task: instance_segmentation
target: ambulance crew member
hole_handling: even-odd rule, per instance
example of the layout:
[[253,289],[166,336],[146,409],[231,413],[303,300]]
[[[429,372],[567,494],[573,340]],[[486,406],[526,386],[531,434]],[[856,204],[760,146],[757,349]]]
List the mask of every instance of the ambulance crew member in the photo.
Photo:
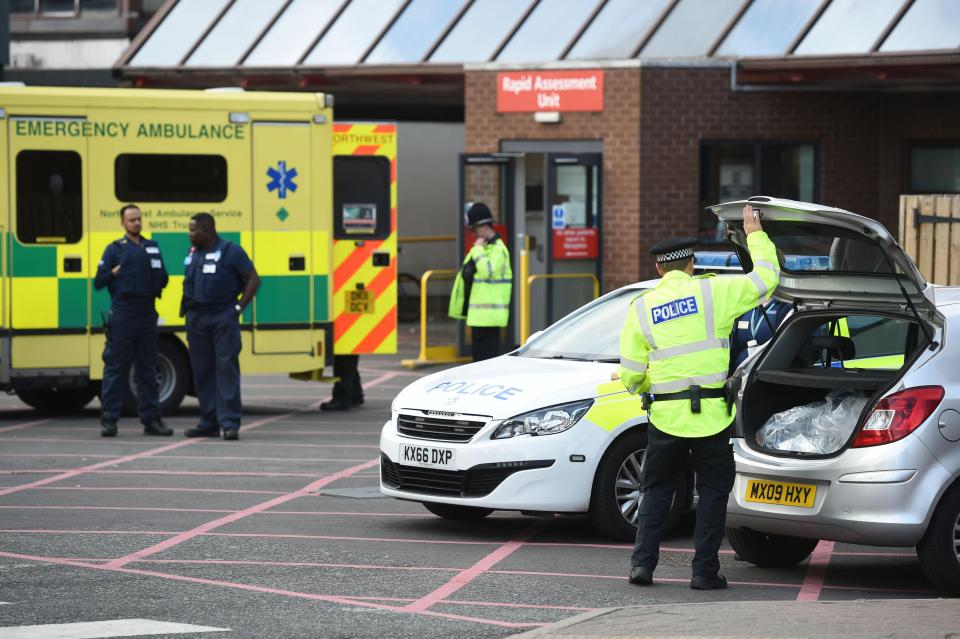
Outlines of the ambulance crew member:
[[465,258],[455,280],[449,308],[449,315],[456,319],[465,319],[472,332],[472,355],[475,362],[498,356],[500,352],[499,338],[501,330],[508,325],[512,285],[512,271],[508,249],[493,228],[494,219],[488,206],[480,201],[470,207],[466,215],[466,225],[474,230],[477,236],[472,248]]
[[[759,346],[764,344],[772,338],[774,332],[790,312],[792,305],[779,300],[771,299],[767,302],[741,315],[735,323],[731,337],[731,372],[746,360]],[[782,269],[785,260],[782,252],[777,248],[778,263]]]
[[195,386],[202,416],[198,425],[185,431],[186,437],[218,437],[222,429],[224,440],[238,440],[242,408],[240,390],[239,354],[241,350],[240,319],[243,310],[256,294],[260,279],[249,257],[240,245],[219,238],[213,216],[208,213],[198,213],[192,217],[189,226],[189,236],[192,248],[186,259],[181,315],[185,314],[188,344]]
[[139,416],[146,435],[170,436],[174,432],[162,422],[159,404],[156,365],[158,346],[156,299],[160,297],[169,279],[157,243],[141,236],[142,224],[140,208],[133,204],[125,204],[119,212],[125,235],[107,246],[99,263],[94,282],[95,290],[107,287],[111,298],[111,306],[104,323],[106,342],[103,354],[104,368],[101,392],[101,435],[106,438],[116,436],[131,360],[134,364]]
[[759,214],[746,205],[743,210],[743,226],[754,268],[748,275],[692,277],[694,238],[665,241],[652,247],[662,281],[632,302],[621,335],[619,376],[630,394],[642,393],[649,419],[638,532],[628,581],[638,585],[651,585],[658,560],[661,528],[680,475],[685,472],[688,451],[692,457],[699,499],[694,537],[695,550],[690,588],[705,590],[725,588],[728,582],[719,572],[718,550],[723,536],[727,500],[736,475],[728,428],[734,419],[723,392],[730,359],[728,336],[738,316],[766,300],[779,282],[779,270],[775,247],[761,227]]

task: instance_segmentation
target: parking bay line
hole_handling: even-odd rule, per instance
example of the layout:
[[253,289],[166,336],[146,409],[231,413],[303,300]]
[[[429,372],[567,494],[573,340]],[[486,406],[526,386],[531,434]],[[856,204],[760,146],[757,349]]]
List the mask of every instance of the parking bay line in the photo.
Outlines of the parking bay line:
[[[226,514],[240,512],[240,509],[209,509],[158,507],[67,505],[0,505],[0,510],[81,510],[104,511],[135,511],[158,512],[199,513],[215,513]],[[433,514],[423,513],[395,513],[373,512],[343,511],[297,511],[269,510],[254,513],[258,515],[301,516],[335,516],[339,517],[348,516],[368,517],[423,518],[435,518]],[[284,492],[278,492],[274,494],[287,494]]]
[[[136,453],[73,469],[54,476],[19,485],[0,489],[0,497],[51,483],[61,481],[108,467],[160,454],[170,450],[174,450],[201,442],[200,438],[187,439]],[[259,420],[247,425],[246,429],[250,430],[284,418],[293,413],[285,413]]]
[[404,607],[393,606],[339,596],[299,592],[265,587],[242,583],[216,580],[123,567],[117,568],[111,567],[106,564],[95,564],[55,558],[30,555],[0,551],[0,557],[37,561],[51,564],[84,568],[129,574],[157,577],[169,580],[230,588],[289,597],[343,604],[401,613],[422,615],[457,621],[464,621],[515,629],[540,627],[547,624],[541,623],[506,622],[498,620],[432,611],[412,611]]
[[26,429],[29,428],[46,423],[51,421],[51,419],[41,419],[13,425],[9,426],[0,427],[0,432],[6,432]]
[[797,597],[797,601],[817,601],[823,589],[827,570],[834,547],[836,542],[820,540],[811,555],[803,583]]

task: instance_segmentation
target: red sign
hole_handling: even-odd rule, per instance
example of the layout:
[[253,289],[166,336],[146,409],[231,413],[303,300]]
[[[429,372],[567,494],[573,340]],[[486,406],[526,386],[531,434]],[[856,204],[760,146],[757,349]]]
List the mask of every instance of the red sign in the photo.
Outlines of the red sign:
[[598,228],[568,228],[566,229],[553,231],[553,259],[594,259],[598,257]]
[[563,71],[522,71],[498,73],[497,112],[528,112],[549,111],[570,112],[603,111],[604,105],[603,70],[567,70]]

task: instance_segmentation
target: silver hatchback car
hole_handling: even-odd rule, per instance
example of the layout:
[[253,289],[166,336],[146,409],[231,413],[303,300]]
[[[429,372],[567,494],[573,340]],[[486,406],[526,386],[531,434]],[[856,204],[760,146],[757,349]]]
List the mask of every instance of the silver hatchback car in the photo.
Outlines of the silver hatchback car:
[[[960,596],[960,288],[929,285],[888,231],[878,222],[846,211],[809,203],[759,197],[746,201],[762,212],[764,229],[782,252],[795,256],[783,270],[775,296],[795,306],[769,343],[735,373],[740,378],[734,448],[738,476],[728,504],[727,535],[740,558],[760,566],[787,566],[803,561],[821,540],[888,546],[915,546],[924,574],[937,588]],[[745,201],[714,206],[747,271],[751,269],[739,216]]]

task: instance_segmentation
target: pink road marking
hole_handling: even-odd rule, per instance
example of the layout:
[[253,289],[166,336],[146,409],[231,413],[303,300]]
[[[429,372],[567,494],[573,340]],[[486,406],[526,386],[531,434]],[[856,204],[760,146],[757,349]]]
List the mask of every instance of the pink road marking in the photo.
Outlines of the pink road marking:
[[453,593],[461,589],[522,547],[538,530],[541,524],[536,522],[468,568],[460,572],[448,582],[414,602],[405,607],[414,611],[424,611],[443,600],[447,599]]
[[813,550],[804,580],[796,601],[817,601],[823,589],[828,565],[836,542],[821,540]]
[[280,495],[286,493],[282,491],[252,490],[244,489],[221,489],[199,488],[155,487],[107,487],[99,486],[95,487],[79,486],[44,486],[33,489],[37,490],[89,491],[148,491],[171,492],[206,493],[260,494]]
[[412,611],[404,607],[393,606],[340,596],[306,593],[265,587],[241,583],[200,578],[145,570],[110,566],[110,562],[103,564],[88,563],[69,560],[4,552],[0,552],[0,556],[17,559],[43,562],[47,563],[138,575],[157,577],[170,580],[223,587],[304,599],[351,605],[408,614],[416,614],[458,621],[466,621],[508,628],[531,628],[546,625],[541,623],[524,623],[508,622],[482,618],[431,611]]
[[[101,506],[77,505],[0,505],[0,509],[9,510],[58,510],[129,511],[203,513],[236,513],[238,509],[199,509],[183,508],[149,507]],[[368,517],[415,517],[431,518],[435,516],[428,514],[378,513],[373,512],[339,511],[292,511],[272,510],[255,513],[257,515],[308,516],[334,516],[341,517],[345,516]],[[287,494],[282,492],[270,494]]]
[[166,550],[194,538],[199,535],[208,533],[217,528],[244,518],[252,514],[257,513],[298,498],[372,466],[379,464],[379,457],[367,462],[351,467],[317,480],[298,490],[266,501],[201,525],[152,546],[116,559],[105,565],[111,568],[119,568],[129,563]]
[[[87,470],[83,474],[124,475],[149,475],[172,476],[198,476],[221,477],[291,477],[322,478],[324,474],[309,473],[259,472],[235,471],[186,471],[151,469],[112,470]],[[0,471],[0,474],[18,475],[23,474],[62,473],[71,472],[65,469],[20,469],[11,471]]]
[[[268,462],[298,463],[337,462],[359,462],[366,461],[367,457],[361,458],[301,458],[267,457],[220,456],[204,455],[163,455],[158,458],[165,460],[188,460],[221,461]],[[0,457],[27,458],[47,457],[56,458],[114,458],[116,455],[104,454],[64,453],[47,453],[0,453]]]
[[8,426],[0,427],[0,432],[6,432],[26,429],[31,427],[50,422],[50,419],[42,419]]
[[[156,448],[152,448],[138,453],[111,459],[91,465],[68,470],[54,476],[20,485],[0,489],[0,497],[25,490],[68,479],[91,472],[97,471],[107,467],[125,463],[152,456],[198,443],[202,439],[185,439],[180,441]],[[251,430],[288,416],[293,413],[284,414],[258,420],[246,426],[246,430]]]

